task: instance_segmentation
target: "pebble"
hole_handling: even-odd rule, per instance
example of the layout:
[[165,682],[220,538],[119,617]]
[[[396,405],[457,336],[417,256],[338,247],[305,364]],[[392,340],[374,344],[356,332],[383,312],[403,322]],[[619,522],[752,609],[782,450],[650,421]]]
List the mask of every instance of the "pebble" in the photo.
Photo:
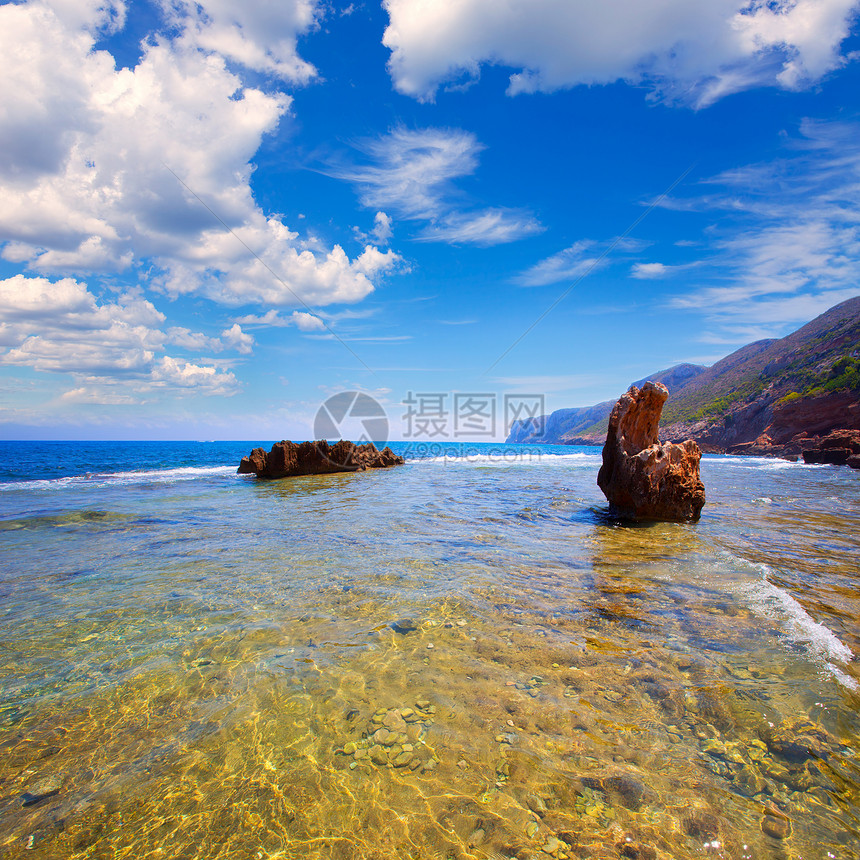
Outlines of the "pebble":
[[35,805],[48,798],[59,794],[62,784],[62,779],[54,774],[37,780],[29,785],[26,791],[21,794],[22,806],[27,807]]
[[548,809],[543,799],[536,795],[531,794],[526,797],[526,802],[529,808],[535,813],[542,817],[547,813]]
[[791,835],[791,828],[790,821],[786,818],[781,816],[779,817],[772,815],[765,815],[761,823],[761,828],[764,834],[776,839],[784,839]]
[[481,828],[476,828],[470,835],[468,841],[470,847],[478,847],[485,841],[485,831]]
[[344,754],[349,755],[354,755],[357,750],[357,744],[354,742],[349,742],[343,746],[343,750]]
[[403,751],[392,762],[395,767],[400,768],[405,767],[411,763],[413,759],[413,754],[408,751]]
[[463,627],[467,626],[468,621],[461,619],[456,622],[456,623],[458,627]]
[[414,619],[406,617],[392,622],[391,627],[398,633],[405,635],[416,630],[417,628],[417,624]]
[[374,745],[368,750],[371,760],[378,765],[383,765],[388,763],[388,756],[385,750],[380,745]]
[[529,839],[533,838],[538,833],[539,829],[539,825],[534,821],[530,821],[525,828],[525,832]]
[[383,726],[398,734],[406,731],[406,723],[399,710],[393,709],[388,711],[383,720]]
[[553,855],[558,853],[562,846],[560,841],[555,837],[550,837],[542,847],[542,850],[547,853]]

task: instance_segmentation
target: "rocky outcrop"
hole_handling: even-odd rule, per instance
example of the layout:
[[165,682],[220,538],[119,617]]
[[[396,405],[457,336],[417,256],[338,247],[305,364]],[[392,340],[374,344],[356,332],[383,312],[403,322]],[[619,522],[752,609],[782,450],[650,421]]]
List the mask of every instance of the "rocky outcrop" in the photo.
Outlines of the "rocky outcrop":
[[332,445],[325,441],[311,441],[299,443],[284,441],[276,443],[268,453],[262,448],[253,449],[249,456],[242,459],[238,469],[238,474],[255,474],[259,478],[277,478],[356,471],[400,465],[404,464],[404,459],[394,453],[386,446],[381,452],[371,443],[360,445],[342,440]]
[[[671,393],[664,410],[663,438],[673,441],[695,439],[703,452],[799,457],[812,437],[823,437],[835,430],[860,430],[860,296],[839,304],[784,338],[759,341],[745,346],[707,368],[683,364],[647,378],[665,384]],[[605,439],[611,402],[589,407],[559,410],[544,419],[514,422],[509,441],[558,444],[599,445]]]
[[809,439],[801,452],[805,463],[816,464],[851,465],[853,469],[860,467],[855,464],[860,453],[860,431],[854,430],[836,430],[822,438]]
[[609,500],[611,512],[626,518],[684,521],[697,520],[705,501],[705,489],[699,475],[700,449],[694,441],[688,440],[680,444],[670,443],[660,444],[658,440],[658,426],[668,391],[664,385],[648,381],[639,389],[633,386],[617,402],[610,415],[608,432],[603,450],[603,463],[596,482]]

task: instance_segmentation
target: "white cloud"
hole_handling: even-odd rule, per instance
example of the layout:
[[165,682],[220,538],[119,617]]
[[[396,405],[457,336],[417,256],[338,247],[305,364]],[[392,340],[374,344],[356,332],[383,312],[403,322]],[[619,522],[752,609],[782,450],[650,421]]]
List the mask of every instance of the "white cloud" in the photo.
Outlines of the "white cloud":
[[318,331],[322,331],[326,330],[326,325],[320,318],[308,313],[298,311],[294,311],[291,319],[294,325],[301,331],[305,332]]
[[[719,226],[708,235],[712,257],[698,262],[701,272],[701,283],[670,300],[673,307],[705,311],[717,329],[704,335],[713,342],[723,342],[727,337],[741,343],[747,326],[766,326],[771,335],[778,335],[789,324],[805,321],[860,291],[860,125],[803,123],[801,137],[787,141],[788,155],[769,164],[744,166],[713,178],[707,182],[713,193],[679,202],[691,210],[720,211]],[[708,275],[715,275],[716,284],[708,282]]]
[[531,214],[521,211],[492,208],[473,213],[453,213],[428,226],[417,238],[422,241],[442,241],[454,244],[473,244],[481,246],[490,246],[512,242],[544,231],[542,226]]
[[692,3],[687,0],[539,0],[504,2],[493,0],[449,0],[445,3],[429,3],[422,0],[382,0],[391,20],[382,40],[392,53],[388,65],[397,90],[423,100],[432,100],[440,83],[478,78],[482,64],[491,63],[517,69],[510,77],[508,93],[548,92],[578,85],[608,84],[618,80],[647,84],[658,96],[706,105],[729,93],[766,84],[795,89],[809,84],[846,61],[839,51],[857,12],[857,0],[714,0]]
[[328,328],[324,321],[314,314],[302,311],[293,311],[289,317],[282,317],[277,310],[273,309],[260,316],[248,315],[241,318],[236,322],[253,326],[280,327],[294,326],[303,332],[324,331]]
[[672,268],[658,262],[650,263],[638,263],[634,264],[631,270],[632,277],[639,279],[658,279],[664,277]]
[[591,240],[580,240],[569,247],[537,263],[517,276],[516,281],[525,286],[541,286],[562,281],[572,281],[582,276],[596,266],[599,258],[593,252],[595,242]]
[[382,211],[378,211],[375,216],[372,234],[378,243],[384,245],[389,241],[392,235],[392,218]]
[[295,55],[295,36],[312,26],[316,3],[306,0],[240,5],[213,0],[197,5],[178,0],[168,6],[179,35],[146,43],[135,68],[117,69],[109,52],[94,50],[95,32],[111,20],[97,3],[34,2],[0,6],[0,150],[0,242],[6,242],[2,256],[40,273],[123,272],[144,261],[154,263],[154,284],[172,295],[197,292],[223,303],[318,304],[359,301],[374,289],[373,278],[392,268],[400,258],[369,247],[354,261],[339,246],[324,248],[302,240],[276,217],[266,217],[253,199],[250,162],[265,135],[273,131],[292,104],[289,96],[248,86],[226,60],[300,83],[312,73]]
[[43,278],[17,275],[0,282],[0,364],[31,367],[40,372],[70,374],[81,383],[68,397],[75,399],[92,398],[105,389],[109,394],[109,402],[125,402],[122,398],[155,389],[192,389],[201,394],[231,394],[239,390],[235,375],[214,365],[202,366],[163,354],[167,343],[190,349],[213,348],[247,352],[253,340],[236,325],[224,332],[220,341],[185,329],[173,328],[164,333],[159,327],[166,318],[150,302],[134,294],[119,295],[115,301],[99,301],[81,282],[68,278],[53,282]]
[[299,57],[296,48],[297,37],[311,29],[315,25],[319,4],[316,0],[291,0],[287,2],[247,2],[237,3],[232,0],[161,0],[162,6],[174,26],[184,28],[184,38],[195,46],[224,57],[249,69],[270,74],[295,83],[305,83],[317,74],[314,67]]
[[463,209],[453,180],[475,173],[478,167],[478,157],[484,148],[473,134],[462,130],[431,128],[415,130],[398,127],[386,135],[363,143],[361,147],[368,160],[365,164],[331,169],[332,174],[352,182],[358,189],[362,204],[369,208],[391,208],[403,219],[430,222],[418,238],[422,240],[475,244],[488,246],[514,241],[543,230],[531,213],[510,208]]

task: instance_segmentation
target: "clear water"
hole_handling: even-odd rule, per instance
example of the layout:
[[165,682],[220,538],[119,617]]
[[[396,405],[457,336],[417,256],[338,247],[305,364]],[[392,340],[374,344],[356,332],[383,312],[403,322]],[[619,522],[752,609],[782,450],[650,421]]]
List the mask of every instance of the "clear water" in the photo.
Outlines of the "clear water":
[[856,654],[860,652],[860,472],[750,458],[706,458],[701,468],[709,499],[699,524],[623,527],[610,520],[596,483],[597,449],[472,446],[469,455],[428,451],[395,470],[264,482],[234,474],[239,458],[257,443],[1,444],[6,470],[0,477],[0,856],[60,858],[467,858],[471,857],[860,858],[860,719]]

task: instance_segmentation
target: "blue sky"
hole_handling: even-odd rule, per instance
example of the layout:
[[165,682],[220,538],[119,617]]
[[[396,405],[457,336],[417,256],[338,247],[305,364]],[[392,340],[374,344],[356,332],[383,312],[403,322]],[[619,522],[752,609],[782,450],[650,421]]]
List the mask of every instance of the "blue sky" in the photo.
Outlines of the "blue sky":
[[454,428],[455,395],[482,394],[496,401],[495,438],[504,438],[503,396],[541,395],[547,410],[617,397],[630,381],[682,361],[710,363],[755,338],[781,336],[860,290],[860,4],[851,0],[744,1],[526,0],[502,4],[489,0],[344,2],[188,0],[29,0],[0,8],[0,438],[298,439],[311,437],[319,405],[340,390],[364,390],[385,406],[396,439],[409,433],[404,401],[418,394],[444,394],[435,438],[469,438],[469,427]]

